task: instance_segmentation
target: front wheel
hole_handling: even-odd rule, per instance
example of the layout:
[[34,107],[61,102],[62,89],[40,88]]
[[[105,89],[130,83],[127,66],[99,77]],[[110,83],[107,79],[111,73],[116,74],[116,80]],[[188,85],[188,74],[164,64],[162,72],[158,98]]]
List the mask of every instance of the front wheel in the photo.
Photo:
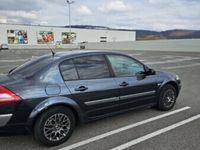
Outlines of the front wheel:
[[176,102],[177,95],[176,88],[175,90],[174,86],[170,85],[165,85],[161,91],[159,95],[158,105],[158,109],[165,111],[169,110],[173,108]]
[[43,113],[37,120],[34,127],[34,133],[35,139],[39,142],[48,146],[55,146],[60,144],[66,141],[71,135],[75,127],[75,119],[73,114],[71,110],[66,107],[58,106],[59,107],[55,107],[51,108]]

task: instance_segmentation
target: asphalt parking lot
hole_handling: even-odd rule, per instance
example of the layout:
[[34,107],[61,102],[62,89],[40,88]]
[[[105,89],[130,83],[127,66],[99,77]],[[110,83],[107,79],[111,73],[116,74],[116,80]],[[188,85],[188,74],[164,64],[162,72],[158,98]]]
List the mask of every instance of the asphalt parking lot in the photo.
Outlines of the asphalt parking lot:
[[[40,150],[55,150],[59,149],[66,150],[72,149],[81,150],[106,150],[110,149],[115,150],[125,149],[144,150],[200,150],[200,103],[200,53],[166,52],[128,51],[120,51],[135,57],[156,69],[174,72],[178,74],[182,81],[182,90],[175,106],[173,110],[166,112],[159,111],[154,108],[138,110],[107,118],[83,125],[77,127],[71,138],[63,144],[56,147],[46,147],[35,142],[32,135],[24,135],[0,136],[0,150],[8,150],[12,149],[19,150],[31,150],[35,149]],[[5,73],[14,67],[24,62],[33,57],[51,52],[48,50],[16,50],[0,51],[0,73]]]

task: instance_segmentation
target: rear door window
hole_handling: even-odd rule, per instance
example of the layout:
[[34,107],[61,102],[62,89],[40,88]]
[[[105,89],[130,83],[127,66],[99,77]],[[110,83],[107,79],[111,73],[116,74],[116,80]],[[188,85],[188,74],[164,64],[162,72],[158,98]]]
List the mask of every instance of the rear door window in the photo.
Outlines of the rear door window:
[[76,58],[74,59],[74,63],[77,70],[78,74],[81,80],[82,79],[97,79],[106,78],[110,77],[110,73],[104,56],[102,55],[94,55],[92,56],[87,56]]

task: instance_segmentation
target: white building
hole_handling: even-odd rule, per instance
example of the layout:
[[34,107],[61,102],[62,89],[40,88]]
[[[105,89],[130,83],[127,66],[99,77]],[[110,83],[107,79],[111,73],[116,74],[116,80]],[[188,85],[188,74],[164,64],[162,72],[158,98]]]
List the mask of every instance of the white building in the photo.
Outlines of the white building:
[[72,28],[71,31],[71,41],[69,40],[70,38],[69,28],[61,27],[47,26],[25,25],[4,24],[0,24],[0,44],[5,43],[9,45],[9,47],[14,48],[42,48],[47,46],[46,42],[47,43],[51,45],[58,45],[64,48],[71,42],[75,45],[79,43],[83,43],[86,42],[90,43],[97,42],[110,42],[135,41],[136,39],[136,33],[133,31],[110,30],[104,29],[94,29]]

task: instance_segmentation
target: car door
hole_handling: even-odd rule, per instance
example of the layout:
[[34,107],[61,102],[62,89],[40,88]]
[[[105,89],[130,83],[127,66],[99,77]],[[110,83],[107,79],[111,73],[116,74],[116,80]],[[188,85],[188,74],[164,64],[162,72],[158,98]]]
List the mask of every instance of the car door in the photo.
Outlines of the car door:
[[[120,99],[118,103],[120,106],[120,110],[125,109],[129,109],[140,106],[145,105],[155,104],[156,100],[156,93],[157,85],[155,75],[141,75],[145,73],[144,66],[143,64],[136,60],[130,57],[123,55],[107,55],[107,58],[109,61],[115,76],[115,80],[118,85],[120,93]],[[140,77],[143,76],[143,78]]]
[[117,100],[119,100],[118,86],[117,85],[113,78],[110,74],[107,63],[105,60],[105,56],[103,55],[92,55],[90,56],[85,56],[79,57],[69,60],[64,61],[60,66],[63,77],[65,81],[66,85],[69,89],[72,95],[74,100],[79,104],[85,113],[87,117],[93,118],[95,117],[99,117],[116,111],[117,110],[116,105]]

